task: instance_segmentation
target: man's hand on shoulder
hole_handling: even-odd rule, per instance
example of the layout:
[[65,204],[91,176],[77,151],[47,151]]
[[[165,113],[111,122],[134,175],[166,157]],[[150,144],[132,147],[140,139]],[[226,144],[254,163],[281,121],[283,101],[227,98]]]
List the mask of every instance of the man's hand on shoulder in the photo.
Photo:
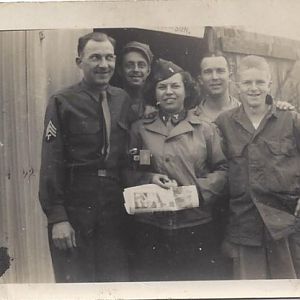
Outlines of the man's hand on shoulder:
[[70,249],[76,247],[75,231],[71,225],[68,221],[63,221],[65,222],[60,222],[53,225],[52,232],[52,237],[55,247],[56,247],[61,250],[65,250]]
[[280,110],[295,110],[295,106],[288,102],[284,101],[277,101],[276,103],[276,107]]

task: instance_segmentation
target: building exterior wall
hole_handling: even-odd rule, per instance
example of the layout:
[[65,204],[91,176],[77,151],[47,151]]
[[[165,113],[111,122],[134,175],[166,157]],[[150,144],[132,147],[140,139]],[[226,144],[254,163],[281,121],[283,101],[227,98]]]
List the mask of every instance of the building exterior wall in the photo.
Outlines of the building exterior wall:
[[0,247],[7,247],[11,266],[0,279],[1,283],[48,282],[53,282],[53,276],[47,238],[47,225],[38,200],[38,189],[41,145],[44,113],[49,95],[60,88],[75,83],[80,80],[80,73],[75,64],[77,41],[78,37],[90,31],[90,30],[52,30],[14,31],[0,32],[0,80],[1,84],[0,97],[0,193]]
[[236,68],[241,58],[250,54],[262,56],[267,60],[270,65],[272,81],[271,95],[276,99],[287,101],[295,105],[297,110],[300,111],[300,65],[299,61],[300,57],[300,41],[292,40],[286,38],[269,36],[255,33],[247,32],[238,28],[215,27],[217,28],[210,28],[210,35],[213,42],[211,47],[218,48],[223,51],[228,59],[230,68],[232,73],[232,79],[230,87],[232,94],[237,95],[235,86],[236,76]]

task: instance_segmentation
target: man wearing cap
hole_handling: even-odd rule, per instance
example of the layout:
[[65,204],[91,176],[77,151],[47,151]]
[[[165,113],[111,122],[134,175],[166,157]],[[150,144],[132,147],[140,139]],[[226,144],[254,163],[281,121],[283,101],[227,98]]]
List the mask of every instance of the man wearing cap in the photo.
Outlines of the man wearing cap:
[[[153,57],[152,51],[150,49],[149,45],[135,41],[131,41],[125,45],[122,51],[120,71],[123,83],[123,87],[128,94],[131,98],[132,102],[132,108],[138,118],[142,117],[145,112],[146,106],[144,102],[143,89],[145,81],[150,74]],[[147,114],[154,110],[147,106]]]
[[127,262],[126,231],[127,217],[123,204],[123,200],[119,174],[126,160],[127,126],[127,118],[130,107],[130,99],[126,92],[109,84],[115,68],[115,56],[114,51],[115,41],[104,33],[94,32],[78,38],[78,55],[76,63],[83,73],[83,78],[81,82],[56,93],[49,100],[45,116],[45,126],[42,149],[39,198],[43,209],[48,219],[49,241],[56,282],[127,281],[128,266]]

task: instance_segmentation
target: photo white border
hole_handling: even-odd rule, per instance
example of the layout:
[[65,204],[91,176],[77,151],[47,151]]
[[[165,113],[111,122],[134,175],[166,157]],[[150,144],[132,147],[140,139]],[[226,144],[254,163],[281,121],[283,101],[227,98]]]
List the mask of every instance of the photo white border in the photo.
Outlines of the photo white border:
[[46,2],[23,0],[23,2],[6,2],[0,1],[0,29],[4,30],[21,29],[49,29],[70,28],[78,29],[96,27],[129,27],[166,26],[206,26],[210,25],[217,26],[244,26],[255,32],[265,32],[270,34],[300,39],[300,22],[298,14],[300,10],[300,2],[296,0],[173,0],[110,0],[88,1],[59,1],[55,0]]
[[120,283],[104,283],[58,284],[8,284],[0,285],[0,299],[3,300],[89,300],[104,300],[128,299],[132,300],[149,299],[299,299],[300,291],[299,280],[240,280],[238,281],[204,281],[158,282],[142,282]]

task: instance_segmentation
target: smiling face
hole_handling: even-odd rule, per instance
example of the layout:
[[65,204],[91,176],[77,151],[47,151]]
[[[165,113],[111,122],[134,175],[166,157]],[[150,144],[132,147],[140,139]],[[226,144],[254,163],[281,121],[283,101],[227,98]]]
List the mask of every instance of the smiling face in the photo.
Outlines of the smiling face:
[[123,76],[126,82],[129,86],[143,86],[144,83],[148,76],[150,72],[150,67],[147,60],[145,58],[140,52],[136,51],[130,51],[124,55],[122,63],[122,70]]
[[172,76],[164,80],[158,82],[155,89],[157,102],[159,102],[159,108],[165,112],[170,113],[179,113],[184,108],[185,92],[185,87],[180,73],[177,73]]
[[254,108],[262,107],[266,106],[266,96],[270,91],[271,83],[269,71],[255,68],[248,68],[250,69],[241,70],[239,74],[239,81],[238,86],[241,100],[243,104],[249,107]]
[[201,65],[201,73],[199,79],[204,89],[207,94],[213,97],[222,95],[226,92],[228,88],[229,76],[228,64],[225,58],[221,56],[214,56],[210,57],[206,57],[202,60]]
[[101,87],[106,86],[109,82],[114,72],[115,66],[115,61],[114,48],[109,40],[99,41],[89,40],[85,46],[81,55],[76,60],[78,67],[83,71],[83,75],[85,80],[90,86],[97,87]]

